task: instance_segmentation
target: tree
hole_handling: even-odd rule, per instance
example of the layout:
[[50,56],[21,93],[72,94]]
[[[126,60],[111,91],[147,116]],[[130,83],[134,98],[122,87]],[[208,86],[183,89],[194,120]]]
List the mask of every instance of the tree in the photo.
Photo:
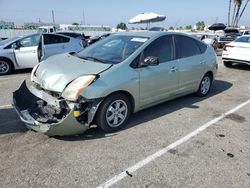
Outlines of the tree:
[[121,22],[119,24],[118,23],[116,28],[118,29],[127,30],[127,27],[125,23]]
[[174,28],[175,27],[171,26],[170,25],[169,30],[174,30]]
[[192,25],[186,25],[185,28],[187,30],[191,30],[192,29]]
[[204,30],[205,26],[205,25],[204,21],[200,21],[196,23],[197,30]]
[[79,24],[80,23],[74,22],[73,21],[72,25],[78,26]]

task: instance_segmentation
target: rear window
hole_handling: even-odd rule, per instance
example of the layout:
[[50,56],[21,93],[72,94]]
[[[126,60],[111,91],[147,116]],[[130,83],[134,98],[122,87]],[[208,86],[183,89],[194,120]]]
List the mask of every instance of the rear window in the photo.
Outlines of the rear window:
[[250,43],[250,37],[241,37],[237,39],[236,38],[235,42],[241,42]]
[[46,45],[50,44],[65,43],[69,42],[70,40],[69,38],[57,35],[50,34],[48,35],[49,34],[44,34],[44,43],[45,45],[48,44]]
[[61,34],[75,38],[80,37],[81,37],[81,34],[75,33],[58,33]]

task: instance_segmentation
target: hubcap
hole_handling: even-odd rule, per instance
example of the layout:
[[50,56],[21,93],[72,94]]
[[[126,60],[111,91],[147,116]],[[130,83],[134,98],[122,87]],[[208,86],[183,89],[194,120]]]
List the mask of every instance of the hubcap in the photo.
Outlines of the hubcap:
[[116,100],[110,104],[107,110],[106,115],[106,120],[109,126],[112,127],[117,127],[121,125],[125,120],[127,116],[128,110],[127,104],[122,100]]
[[207,76],[205,77],[204,77],[201,83],[201,93],[204,95],[208,93],[206,92],[208,92],[210,88],[211,82],[210,78]]
[[2,61],[0,61],[0,73],[4,73],[8,72],[9,68],[9,66],[6,62]]

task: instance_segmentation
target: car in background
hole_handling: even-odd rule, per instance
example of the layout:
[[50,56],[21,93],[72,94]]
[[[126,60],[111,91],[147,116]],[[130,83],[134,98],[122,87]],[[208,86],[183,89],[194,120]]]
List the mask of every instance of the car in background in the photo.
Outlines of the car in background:
[[87,47],[88,44],[86,38],[84,34],[73,32],[58,32],[56,33],[64,35],[75,38],[83,40],[82,41],[82,45],[83,43],[84,48]]
[[38,64],[41,60],[53,55],[68,52],[78,52],[84,48],[80,39],[77,39],[63,35],[59,34],[49,34],[51,33],[42,34],[36,33],[38,34],[33,34],[24,36],[20,36],[4,40],[0,42],[0,75],[10,74],[14,70],[18,69],[31,68]]
[[217,41],[218,35],[207,33],[186,33],[196,38],[201,40],[205,43],[212,46],[214,49],[216,51],[219,45]]
[[166,30],[162,27],[153,27],[148,30],[150,31],[164,31]]
[[244,35],[250,35],[250,30],[243,30],[245,31],[241,31],[241,35],[243,36]]
[[127,32],[114,34],[90,46],[78,53],[72,54],[61,54],[51,57],[34,67],[31,76],[32,85],[26,86],[25,80],[18,90],[13,93],[13,105],[22,121],[31,129],[51,136],[58,135],[68,135],[84,133],[93,124],[98,126],[106,132],[113,132],[118,130],[125,126],[131,114],[141,110],[168,100],[192,93],[196,93],[199,96],[204,97],[209,93],[218,68],[216,55],[212,47],[190,36],[181,33],[159,32]]
[[225,28],[223,32],[224,32],[224,35],[219,37],[218,39],[218,43],[220,48],[223,48],[225,44],[229,43],[233,41],[237,38],[241,36],[240,30],[236,28],[232,28],[228,27],[229,28]]
[[94,43],[107,37],[111,35],[111,33],[105,33],[107,34],[99,35],[91,37],[87,40],[89,46],[90,45]]
[[214,50],[218,50],[217,49],[219,46],[218,39],[217,41],[218,36],[213,34],[206,34],[202,36],[201,39],[201,40],[207,44],[212,46],[214,49]]
[[250,65],[250,35],[245,35],[235,40],[235,41],[225,45],[224,48],[222,55],[222,59],[226,67],[232,67],[233,63]]

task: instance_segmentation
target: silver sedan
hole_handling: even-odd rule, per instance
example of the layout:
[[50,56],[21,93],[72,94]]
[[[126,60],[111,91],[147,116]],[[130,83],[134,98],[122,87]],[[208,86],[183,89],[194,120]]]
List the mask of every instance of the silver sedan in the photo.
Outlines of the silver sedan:
[[0,75],[10,74],[14,70],[18,69],[31,68],[38,64],[41,59],[43,60],[50,56],[57,54],[69,52],[78,52],[84,48],[80,39],[78,39],[59,34],[42,34],[36,33],[38,34],[33,34],[24,36],[20,36],[5,40],[0,42]]

